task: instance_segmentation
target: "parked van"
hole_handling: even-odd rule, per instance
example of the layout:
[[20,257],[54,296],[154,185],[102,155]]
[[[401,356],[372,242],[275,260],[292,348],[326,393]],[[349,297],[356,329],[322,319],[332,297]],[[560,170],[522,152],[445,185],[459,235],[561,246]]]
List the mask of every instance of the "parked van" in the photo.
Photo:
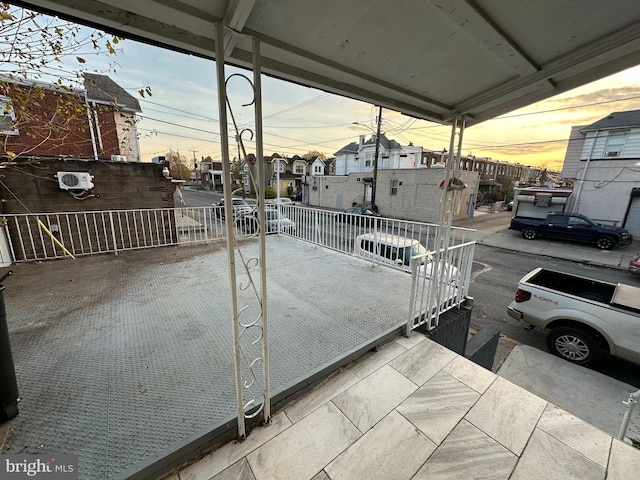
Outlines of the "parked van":
[[354,247],[354,254],[382,263],[399,266],[408,271],[410,270],[410,259],[415,256],[424,255],[423,261],[420,264],[431,263],[433,258],[422,244],[415,239],[383,233],[373,233],[369,232],[357,236]]
[[[412,257],[420,256],[420,275],[430,276],[434,259],[433,255],[417,240],[392,234],[368,232],[357,236],[354,247],[354,254],[373,261],[395,266],[404,270],[410,273],[410,261]],[[449,281],[456,281],[457,269],[454,265],[450,265],[449,270]]]
[[[373,261],[398,267],[406,272],[410,272],[410,262],[412,257],[420,256],[419,277],[424,278],[425,283],[420,285],[431,284],[431,275],[435,257],[416,239],[389,234],[368,232],[357,236],[354,247],[354,254]],[[459,286],[458,269],[450,263],[445,263],[446,267],[438,269],[438,277],[444,279],[440,283],[442,290],[438,292],[441,300],[441,311],[445,311],[458,304],[463,300]],[[434,306],[431,311],[431,315],[435,315],[436,310]]]
[[[410,273],[410,261],[412,257],[420,256],[420,275],[429,278],[431,274],[434,258],[433,253],[428,251],[419,241],[412,238],[399,236],[392,234],[367,232],[356,237],[354,248],[354,254],[373,261],[395,266],[404,270]],[[458,269],[453,265],[449,265],[448,272],[448,278],[450,282],[457,283],[457,279]]]

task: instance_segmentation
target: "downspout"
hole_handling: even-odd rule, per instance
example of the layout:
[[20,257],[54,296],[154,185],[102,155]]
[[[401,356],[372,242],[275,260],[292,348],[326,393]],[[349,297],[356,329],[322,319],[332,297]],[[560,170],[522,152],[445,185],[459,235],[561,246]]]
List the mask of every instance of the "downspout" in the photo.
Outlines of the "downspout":
[[92,119],[91,116],[91,107],[88,101],[87,94],[85,90],[85,103],[87,107],[87,116],[90,134],[94,158],[97,161],[98,157],[95,138]]
[[100,128],[98,114],[95,102],[93,102],[94,123],[96,128],[96,131],[98,139],[99,147],[102,152],[103,149],[103,145]]
[[596,132],[593,141],[589,154],[586,160],[585,166],[581,178],[573,205],[571,213],[577,213],[580,195],[585,180],[588,167],[593,154],[598,136],[598,132]]

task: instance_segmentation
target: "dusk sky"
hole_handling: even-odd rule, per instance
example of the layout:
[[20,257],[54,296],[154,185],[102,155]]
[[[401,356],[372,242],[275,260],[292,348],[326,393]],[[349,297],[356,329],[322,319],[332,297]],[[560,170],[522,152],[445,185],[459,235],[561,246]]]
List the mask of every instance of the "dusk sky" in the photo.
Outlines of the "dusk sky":
[[[139,98],[142,109],[141,120],[138,126],[143,162],[173,150],[190,159],[209,156],[220,159],[220,139],[214,62],[146,45],[127,39],[118,45],[119,51],[115,58],[88,57],[87,70],[106,74],[133,95],[141,88],[149,86],[153,93],[151,97]],[[571,125],[589,125],[612,112],[640,109],[640,67],[636,67],[594,83],[469,128],[464,133],[463,153],[503,161],[561,169]],[[331,157],[339,149],[364,134],[369,136],[375,128],[376,106],[273,79],[263,77],[264,154],[269,155],[275,152],[288,156],[317,150]],[[403,145],[412,144],[432,150],[449,149],[450,127],[411,118],[387,109],[383,111],[383,133]],[[240,106],[251,99],[250,88],[244,80],[234,77],[229,84],[229,94],[236,118],[242,128],[253,128],[253,109]],[[255,145],[247,136],[245,145],[248,153],[255,152]],[[238,149],[231,135],[231,158],[238,156]],[[227,74],[244,73],[250,77],[252,73],[228,67]],[[116,60],[116,72],[105,72],[107,65]]]

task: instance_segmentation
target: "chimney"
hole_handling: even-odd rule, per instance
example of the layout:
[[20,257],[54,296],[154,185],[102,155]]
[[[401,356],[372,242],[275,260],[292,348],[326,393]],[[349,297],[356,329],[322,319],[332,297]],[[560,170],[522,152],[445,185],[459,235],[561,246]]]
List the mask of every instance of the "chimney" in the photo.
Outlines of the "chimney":
[[364,143],[365,139],[366,136],[364,135],[360,135],[359,138],[359,144],[361,147]]

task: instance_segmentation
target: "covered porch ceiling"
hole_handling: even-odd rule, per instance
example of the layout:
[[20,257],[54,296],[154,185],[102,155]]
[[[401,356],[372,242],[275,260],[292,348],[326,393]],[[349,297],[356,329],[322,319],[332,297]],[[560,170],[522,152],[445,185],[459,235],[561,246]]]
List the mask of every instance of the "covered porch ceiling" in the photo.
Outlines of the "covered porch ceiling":
[[215,25],[220,22],[225,25],[225,61],[237,66],[251,68],[251,36],[260,39],[263,73],[288,81],[375,104],[419,118],[448,124],[458,115],[463,116],[469,126],[615,73],[640,63],[640,7],[637,0],[321,0],[27,0],[12,3],[66,18],[148,43],[208,58],[215,59]]

